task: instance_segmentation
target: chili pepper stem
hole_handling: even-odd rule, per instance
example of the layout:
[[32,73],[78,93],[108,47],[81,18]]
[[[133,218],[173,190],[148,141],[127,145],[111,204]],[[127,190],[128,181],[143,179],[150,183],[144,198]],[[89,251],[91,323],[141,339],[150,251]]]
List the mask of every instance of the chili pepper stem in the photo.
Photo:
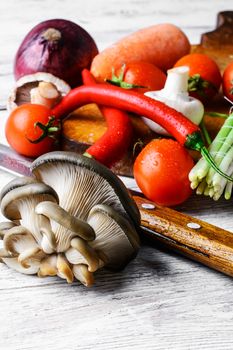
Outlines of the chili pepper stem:
[[84,151],[83,156],[85,156],[89,158],[93,158],[93,156],[87,152],[85,152]]
[[208,116],[215,117],[224,118],[224,119],[228,118],[229,115],[227,114],[215,112],[208,112]]
[[208,81],[203,79],[200,75],[201,74],[195,74],[189,78],[188,83],[188,90],[189,92],[193,92],[194,91],[199,93],[199,95],[205,96],[205,90],[206,88],[210,88],[216,91],[217,91],[217,87],[216,89],[215,85]]

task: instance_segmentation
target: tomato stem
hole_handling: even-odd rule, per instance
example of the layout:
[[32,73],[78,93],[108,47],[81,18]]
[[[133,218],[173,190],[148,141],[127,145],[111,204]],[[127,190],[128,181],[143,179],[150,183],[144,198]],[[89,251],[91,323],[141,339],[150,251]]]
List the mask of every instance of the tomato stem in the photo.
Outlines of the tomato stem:
[[[122,110],[142,115],[164,127],[176,140],[187,147],[200,152],[206,160],[215,170],[217,172],[229,181],[233,181],[233,178],[230,177],[222,172],[217,166],[205,146],[199,127],[189,120],[181,113],[159,101],[154,100],[146,96],[135,91],[124,90],[115,86],[111,86],[106,84],[93,84],[95,85],[77,87],[64,97],[61,102],[52,109],[52,113],[58,118],[65,116],[70,112],[78,107],[91,102]],[[119,144],[123,143],[128,139],[124,138]],[[112,113],[110,118],[113,119]],[[124,125],[126,120],[124,117]]]
[[188,81],[188,91],[191,92],[196,92],[201,96],[206,96],[205,89],[210,88],[216,91],[217,91],[217,88],[212,83],[208,81],[203,79],[200,75],[201,74],[195,74],[189,78]]
[[[121,110],[113,108],[106,107],[102,105],[99,108],[104,117],[107,124],[107,131],[103,134],[101,138],[95,142],[95,144],[89,147],[84,154],[86,156],[97,160],[106,166],[110,167],[119,160],[121,159],[128,149],[132,139],[133,131],[131,121],[127,113]],[[97,85],[94,78],[90,72],[86,69],[83,69],[82,76],[84,85]]]
[[[46,138],[46,137],[55,138],[56,138],[54,134],[61,130],[60,120],[59,122],[54,116],[51,117],[49,117],[49,120],[47,124],[42,124],[41,122],[37,122],[34,124],[34,128],[38,127],[43,131],[41,135],[37,139],[33,140],[27,137],[28,141],[31,143],[36,144],[40,142]],[[56,126],[54,125],[55,121],[57,125]]]
[[124,77],[126,68],[126,64],[123,64],[120,71],[119,76],[117,76],[116,77],[114,68],[112,68],[112,78],[110,79],[106,79],[105,81],[113,85],[127,89],[140,88],[148,88],[145,86],[143,86],[135,84],[128,83],[124,81]]

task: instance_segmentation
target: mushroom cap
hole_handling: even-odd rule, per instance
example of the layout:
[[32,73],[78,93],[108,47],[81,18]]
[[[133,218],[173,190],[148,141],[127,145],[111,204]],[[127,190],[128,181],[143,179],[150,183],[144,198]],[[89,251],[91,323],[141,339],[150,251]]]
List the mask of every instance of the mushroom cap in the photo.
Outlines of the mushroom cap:
[[40,267],[40,259],[30,259],[32,260],[28,262],[30,266],[26,268],[22,266],[17,257],[11,257],[9,258],[2,258],[2,261],[9,267],[18,272],[29,275],[32,275],[37,273]]
[[3,238],[7,231],[13,227],[17,226],[16,223],[15,223],[11,221],[7,221],[5,222],[1,222],[0,225],[0,241]]
[[47,82],[51,83],[56,86],[57,90],[61,93],[61,96],[65,96],[69,92],[71,88],[66,82],[50,73],[40,72],[36,72],[38,73],[26,75],[21,78],[17,81],[10,94],[8,98],[7,105],[7,110],[10,111],[22,104],[30,102],[30,90],[38,86],[40,82]]
[[20,220],[21,216],[18,207],[18,201],[31,197],[31,196],[42,195],[44,200],[48,199],[57,202],[59,201],[57,194],[54,189],[47,185],[43,183],[41,183],[34,179],[30,177],[21,177],[13,180],[8,183],[3,189],[0,195],[1,207],[1,211],[3,215],[7,218],[11,220]]
[[[91,184],[87,188],[88,192],[88,199],[85,195],[85,201],[90,200],[92,205],[91,207],[98,204],[102,204],[101,201],[104,196],[106,197],[107,190],[112,191],[114,198],[112,199],[109,198],[110,204],[105,197],[105,204],[113,206],[117,211],[120,205],[122,209],[121,212],[131,219],[137,229],[140,224],[140,214],[137,206],[122,181],[109,169],[92,158],[89,158],[85,156],[79,155],[73,152],[55,151],[43,155],[34,160],[31,166],[31,170],[37,179],[55,187],[54,178],[46,177],[46,173],[50,167],[55,167],[57,172],[59,165],[64,167],[67,166],[75,167],[74,171],[76,175],[81,169],[86,170],[91,178]],[[87,176],[82,178],[82,182],[73,184],[75,191],[79,192],[78,187],[84,186],[84,182],[90,181]],[[105,185],[103,189],[100,186],[96,187],[95,184],[99,181],[92,181],[95,176],[104,180]],[[84,196],[80,187],[80,197]],[[59,196],[59,190],[55,188],[58,194]],[[63,175],[68,177],[69,173]],[[59,178],[61,178],[61,174],[59,173]],[[83,198],[79,198],[79,200],[84,200]],[[87,218],[88,213],[86,213]]]
[[88,217],[88,222],[94,229],[96,233],[96,239],[92,242],[89,243],[95,250],[104,253],[108,260],[106,266],[114,270],[123,268],[130,259],[135,256],[139,248],[140,244],[139,238],[133,225],[121,215],[112,208],[105,205],[96,205],[91,210]]
[[39,183],[39,181],[33,177],[25,176],[21,177],[16,177],[16,178],[12,180],[3,187],[0,193],[0,202],[1,202],[4,196],[9,192],[15,188],[17,188],[26,185],[34,183]]

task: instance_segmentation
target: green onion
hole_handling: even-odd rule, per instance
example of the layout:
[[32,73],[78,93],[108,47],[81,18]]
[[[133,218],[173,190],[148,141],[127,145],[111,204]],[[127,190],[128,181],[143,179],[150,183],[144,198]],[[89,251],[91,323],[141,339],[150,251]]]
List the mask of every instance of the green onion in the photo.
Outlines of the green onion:
[[[204,158],[201,158],[193,168],[189,174],[189,178],[191,182],[191,188],[196,189],[196,194],[202,194],[207,195],[211,197],[215,200],[218,200],[224,191],[224,196],[226,199],[230,199],[232,191],[232,183],[215,171],[208,163]],[[219,167],[222,172],[227,174],[230,178],[233,174],[233,113],[231,113],[222,126],[214,140],[209,147],[209,152],[215,163]]]
[[199,126],[200,126],[201,130],[206,141],[208,146],[212,143],[212,141],[208,132],[208,129],[207,131],[203,118],[202,120]]
[[228,182],[225,188],[224,196],[226,200],[229,200],[231,197],[233,187],[233,183],[232,182]]

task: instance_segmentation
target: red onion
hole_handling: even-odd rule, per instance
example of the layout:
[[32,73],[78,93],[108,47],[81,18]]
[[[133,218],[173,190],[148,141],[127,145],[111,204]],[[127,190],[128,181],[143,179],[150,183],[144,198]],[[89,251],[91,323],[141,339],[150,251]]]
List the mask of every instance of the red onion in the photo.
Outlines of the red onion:
[[81,84],[81,71],[85,68],[89,68],[93,58],[98,52],[97,47],[92,37],[80,26],[70,21],[61,19],[55,19],[42,22],[33,28],[27,35],[20,46],[15,57],[14,70],[15,79],[17,80],[24,75],[31,74],[38,72],[48,72],[62,79],[73,87]]

